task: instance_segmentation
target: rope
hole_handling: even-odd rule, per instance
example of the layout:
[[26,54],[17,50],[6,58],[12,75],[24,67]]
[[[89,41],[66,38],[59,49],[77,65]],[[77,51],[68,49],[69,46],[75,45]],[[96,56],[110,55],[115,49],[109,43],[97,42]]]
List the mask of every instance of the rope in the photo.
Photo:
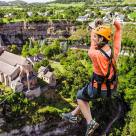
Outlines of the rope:
[[118,120],[118,119],[120,116],[122,109],[122,107],[120,103],[119,103],[118,107],[118,111],[116,116],[114,118],[108,125],[105,131],[106,135],[109,135],[110,131],[111,128],[115,121]]

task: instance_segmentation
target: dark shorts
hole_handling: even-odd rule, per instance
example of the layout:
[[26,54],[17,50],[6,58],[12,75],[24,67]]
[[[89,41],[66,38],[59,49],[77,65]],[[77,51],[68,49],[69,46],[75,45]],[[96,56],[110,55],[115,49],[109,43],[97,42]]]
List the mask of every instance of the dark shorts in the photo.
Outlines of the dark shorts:
[[[90,101],[92,99],[97,98],[98,92],[97,94],[97,89],[92,87],[92,85],[90,84],[88,84],[80,90],[78,91],[77,95],[77,99],[80,99],[86,101]],[[107,97],[107,90],[101,90],[101,94],[100,97]],[[116,93],[116,91],[115,90],[111,90],[111,94]]]

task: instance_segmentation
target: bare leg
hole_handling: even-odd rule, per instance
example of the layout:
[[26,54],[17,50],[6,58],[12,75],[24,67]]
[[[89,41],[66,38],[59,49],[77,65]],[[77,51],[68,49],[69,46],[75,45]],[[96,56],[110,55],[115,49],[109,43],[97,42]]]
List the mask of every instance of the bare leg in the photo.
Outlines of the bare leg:
[[73,114],[71,115],[75,115],[74,116],[79,114],[80,112],[80,107],[78,105],[71,113]]
[[92,117],[89,104],[88,102],[78,99],[77,101],[80,109],[83,115],[87,122],[88,125],[92,119]]

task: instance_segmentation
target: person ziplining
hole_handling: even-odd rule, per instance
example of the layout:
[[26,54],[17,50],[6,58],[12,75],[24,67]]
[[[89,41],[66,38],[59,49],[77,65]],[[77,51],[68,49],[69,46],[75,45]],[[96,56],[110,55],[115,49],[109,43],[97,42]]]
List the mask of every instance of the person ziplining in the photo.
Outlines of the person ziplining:
[[77,103],[78,105],[72,112],[68,113],[64,113],[62,114],[62,118],[70,122],[74,123],[78,122],[78,118],[77,115],[81,112],[86,120],[87,124],[87,128],[85,136],[87,136],[94,133],[94,132],[99,126],[99,124],[94,120],[93,119],[90,108],[89,103],[89,101],[95,98],[102,97],[106,98],[107,97],[111,97],[115,92],[116,94],[117,86],[117,79],[116,64],[119,54],[121,47],[121,24],[119,20],[115,19],[113,22],[113,24],[115,28],[115,30],[113,38],[113,48],[109,43],[112,39],[112,28],[109,26],[101,24],[103,23],[99,20],[98,19],[95,23],[95,27],[92,28],[91,33],[91,45],[88,51],[88,55],[92,62],[93,69],[92,80],[84,87],[80,90],[78,91],[77,96]]

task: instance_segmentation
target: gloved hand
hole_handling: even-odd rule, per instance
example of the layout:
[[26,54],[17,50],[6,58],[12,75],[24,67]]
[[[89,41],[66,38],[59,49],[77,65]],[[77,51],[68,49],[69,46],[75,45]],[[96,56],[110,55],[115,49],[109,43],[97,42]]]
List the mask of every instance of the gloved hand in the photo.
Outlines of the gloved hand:
[[120,15],[118,13],[112,14],[114,13],[108,13],[103,19],[104,23],[110,23],[114,24],[114,21],[117,20],[122,24],[123,22],[123,20],[122,20]]
[[114,24],[115,20],[116,21],[121,24],[123,24],[123,20],[118,16],[118,17],[113,18],[113,20],[112,24]]
[[120,19],[114,19],[113,22],[114,27],[115,26],[117,30],[121,30],[121,23]]
[[99,18],[97,19],[95,19],[95,27],[99,27],[97,26],[103,25],[103,20]]
[[101,19],[95,19],[94,22],[89,23],[89,27],[92,29],[94,29],[100,25],[103,25],[103,20]]

